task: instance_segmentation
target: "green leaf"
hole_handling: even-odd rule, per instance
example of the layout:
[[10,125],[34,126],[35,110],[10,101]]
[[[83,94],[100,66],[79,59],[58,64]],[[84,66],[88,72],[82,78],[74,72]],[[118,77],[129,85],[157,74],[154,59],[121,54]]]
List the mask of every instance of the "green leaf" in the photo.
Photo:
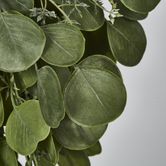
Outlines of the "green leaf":
[[111,72],[115,74],[121,78],[122,78],[120,71],[114,62],[109,58],[103,55],[92,55],[90,56],[79,63],[79,67],[82,68],[80,67],[86,68],[84,67],[88,68],[92,68],[105,70]]
[[71,150],[81,150],[86,149],[93,145],[99,140],[106,130],[107,126],[105,125],[98,126],[92,127],[83,127],[76,124],[66,117],[61,123],[59,127],[56,129],[55,129],[53,133],[58,142],[64,147]]
[[115,74],[105,70],[102,67],[101,69],[88,67],[88,68],[81,66],[81,68],[77,67],[72,77],[65,90],[65,108],[68,115],[70,119],[72,119],[75,123],[86,126],[94,126],[108,123],[114,120],[121,115],[124,109],[126,102],[126,91],[122,80],[117,76]]
[[146,45],[146,37],[144,31],[142,27],[138,22],[134,21],[130,21],[126,19],[122,18],[117,18],[114,25],[108,22],[107,25],[107,29],[109,44],[114,56],[121,64],[128,66],[134,66],[138,64],[141,60],[145,51]]
[[[65,6],[61,8],[64,10],[71,20],[75,21],[77,26],[82,30],[87,31],[92,31],[96,30],[101,27],[104,23],[104,19],[105,21],[103,10],[101,9],[96,5],[92,2],[88,0],[81,0],[82,5],[84,3],[85,5],[81,6],[73,7],[75,6]],[[77,2],[78,5],[79,3],[79,1],[71,0],[58,0],[58,2],[61,4],[68,4],[66,3],[75,4]],[[84,6],[86,5],[88,7],[86,7]],[[53,1],[57,1],[57,0],[55,0]]]
[[5,139],[4,138],[0,138],[0,165],[3,166],[18,166],[17,160],[15,152],[11,149],[10,148],[7,144]]
[[160,1],[161,0],[121,0],[122,3],[128,8],[133,11],[140,13],[146,13],[154,9]]
[[0,39],[0,70],[7,72],[19,72],[27,69],[31,66],[36,63],[36,61],[40,58],[44,48],[45,42],[45,36],[43,32],[38,25],[33,22],[32,20],[22,15],[18,14],[11,14],[4,12],[5,13],[0,13],[0,30],[1,28],[0,34],[1,38]]
[[37,76],[35,68],[35,65],[33,65],[33,66],[24,71],[17,73],[15,73],[15,80],[18,88],[22,90],[24,90],[34,85],[37,81]]
[[40,105],[41,109],[44,119],[48,125],[54,128],[58,127],[60,122],[64,117],[65,112],[64,109],[64,105],[62,91],[60,83],[57,75],[54,70],[50,67],[49,66],[45,66],[40,69],[38,73],[38,98],[40,102]]
[[35,150],[37,146],[38,143],[43,140],[48,136],[50,129],[46,124],[42,116],[40,109],[39,102],[36,100],[29,100],[18,106],[15,109],[10,115],[10,116],[7,122],[6,129],[6,136],[7,142],[12,149],[19,153],[23,155],[28,155],[32,154]]
[[43,26],[43,29],[46,35],[47,39],[46,46],[43,54],[42,57],[43,60],[50,64],[61,67],[71,66],[79,61],[83,55],[85,47],[85,40],[81,32],[75,27],[74,26],[62,23],[58,23],[60,24],[51,24]]
[[123,4],[120,0],[116,0],[117,4],[117,8],[120,9],[119,13],[121,14],[126,18],[130,19],[131,20],[141,20],[145,19],[148,15],[148,13],[138,13],[133,11],[129,9],[125,6]]
[[90,166],[90,162],[87,156],[84,152],[80,151],[71,151],[63,148],[61,151],[60,156],[59,162],[59,166]]
[[4,120],[4,109],[3,102],[1,94],[0,95],[0,128],[3,124]]
[[55,166],[58,161],[58,154],[57,154],[55,145],[53,139],[51,135],[49,135],[46,140],[45,140],[40,143],[39,144],[36,152],[35,153],[38,163],[39,166]]
[[71,73],[69,69],[67,68],[53,67],[53,68],[56,72],[60,81],[63,91],[64,90],[67,84],[67,81],[68,83],[70,76],[71,78]]
[[0,9],[4,11],[9,10],[15,10],[21,12],[25,14],[25,13],[29,12],[29,9],[32,9],[34,6],[34,0],[0,0]]
[[94,156],[100,154],[102,150],[101,144],[98,142],[97,143],[89,148],[84,150],[85,154],[89,156]]

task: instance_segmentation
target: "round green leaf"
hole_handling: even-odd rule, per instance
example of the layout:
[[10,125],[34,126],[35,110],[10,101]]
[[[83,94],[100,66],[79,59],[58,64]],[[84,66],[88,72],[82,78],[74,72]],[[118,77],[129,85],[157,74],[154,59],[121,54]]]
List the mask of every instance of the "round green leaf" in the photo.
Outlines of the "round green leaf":
[[88,68],[92,68],[105,70],[109,72],[111,72],[115,74],[121,78],[122,78],[120,71],[114,62],[109,58],[103,55],[94,55],[90,56],[79,63],[79,67],[82,68],[80,67],[86,68],[84,67]]
[[0,95],[0,128],[3,124],[4,120],[4,111],[3,102],[1,94]]
[[55,166],[58,161],[58,157],[59,158],[57,153],[55,145],[53,139],[51,135],[49,135],[46,140],[43,141],[38,144],[38,147],[35,153],[37,160],[39,166]]
[[36,63],[36,61],[40,58],[44,48],[45,42],[45,36],[43,32],[37,24],[35,23],[30,19],[22,15],[18,14],[11,14],[4,12],[5,13],[0,13],[0,30],[1,28],[0,34],[1,38],[0,39],[0,70],[7,72],[19,72],[27,69],[31,66]]
[[32,154],[35,150],[37,146],[38,143],[43,140],[48,136],[50,129],[46,124],[42,116],[39,104],[40,103],[36,100],[29,100],[18,106],[15,109],[10,115],[10,116],[7,122],[6,129],[6,136],[7,142],[12,149],[19,153],[23,155],[27,155]]
[[123,83],[121,79],[113,73],[107,71],[102,69],[94,68],[88,68],[81,66],[82,67],[77,67],[74,73],[65,90],[65,108],[68,115],[70,119],[71,119],[76,123],[85,126],[94,126],[108,123],[112,121],[118,117],[123,112],[126,102],[126,91]]
[[7,144],[5,139],[4,138],[0,138],[0,165],[3,166],[18,166],[17,160],[15,152],[11,149],[10,148]]
[[54,130],[54,134],[58,142],[64,147],[71,150],[81,150],[86,149],[93,145],[99,140],[106,130],[107,126],[105,125],[98,126],[92,127],[83,127],[76,124],[68,118],[65,118],[61,123],[59,127],[58,128]]
[[116,0],[117,4],[117,8],[120,9],[119,12],[121,14],[126,18],[130,19],[131,20],[141,20],[145,19],[148,15],[148,13],[138,13],[133,11],[129,9],[125,6],[123,4],[120,0]]
[[69,69],[67,68],[53,67],[53,68],[56,72],[60,81],[61,86],[63,90],[64,90],[67,84],[67,81],[68,83],[70,76],[71,78],[71,73]]
[[34,85],[37,81],[37,76],[35,68],[35,65],[33,65],[33,66],[24,71],[17,73],[15,73],[15,80],[18,88],[22,90],[24,90]]
[[146,45],[146,37],[144,31],[142,27],[139,23],[135,21],[131,21],[123,18],[118,18],[120,19],[116,19],[115,23],[113,26],[109,21],[107,24],[107,30],[110,47],[115,58],[122,64],[128,66],[134,66],[138,64],[141,60],[145,51]]
[[[62,7],[62,8],[72,21],[74,21],[78,27],[82,30],[87,31],[92,31],[96,30],[101,27],[104,23],[104,14],[102,9],[101,9],[96,5],[92,2],[88,0],[81,0],[81,5],[82,4],[85,4],[82,6],[77,6],[77,8],[71,5],[72,6],[66,6]],[[60,4],[66,4],[71,3],[69,4],[74,4],[77,2],[74,0],[52,0],[59,3]],[[78,0],[77,4],[79,4],[80,3]]]
[[63,148],[61,151],[59,161],[59,166],[90,166],[90,162],[87,156],[84,152],[80,151],[74,151],[68,150]]
[[46,67],[42,67],[38,72],[38,98],[40,102],[40,105],[41,109],[44,119],[48,125],[54,128],[58,127],[60,122],[64,117],[65,112],[64,109],[64,105],[62,91],[58,77],[54,70],[50,67],[48,66],[44,66]]
[[53,65],[62,67],[71,66],[79,61],[83,55],[85,47],[85,40],[81,32],[75,27],[74,26],[63,23],[59,23],[61,24],[51,24],[43,26],[43,29],[46,35],[47,39],[46,46],[44,52],[42,56],[42,59],[48,63]]
[[20,12],[25,13],[29,12],[29,9],[32,9],[34,6],[34,0],[0,0],[0,9],[4,11],[7,10],[7,11],[10,10],[15,10]]
[[90,156],[94,156],[100,154],[102,150],[102,148],[100,142],[97,142],[97,143],[89,148],[84,150],[84,151],[86,154],[86,155]]
[[128,8],[133,11],[141,13],[146,13],[154,9],[160,1],[161,0],[121,0],[122,3]]

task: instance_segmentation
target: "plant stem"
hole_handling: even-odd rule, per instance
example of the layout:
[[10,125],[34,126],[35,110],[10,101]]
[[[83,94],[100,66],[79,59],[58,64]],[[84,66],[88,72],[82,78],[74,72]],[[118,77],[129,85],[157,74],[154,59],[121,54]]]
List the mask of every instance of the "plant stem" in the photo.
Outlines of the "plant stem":
[[[13,73],[11,73],[10,84],[10,96],[13,107],[16,108],[16,106],[20,104],[25,101],[24,99],[19,96],[17,87],[15,81]],[[15,95],[15,99],[14,97]]]
[[66,19],[69,24],[72,24],[72,22],[65,12],[52,0],[49,0],[49,2],[53,4],[63,15]]
[[25,157],[27,162],[27,166],[32,166],[32,157],[26,156]]
[[13,94],[11,90],[10,92],[11,102],[14,109],[15,111],[16,106],[13,96]]
[[47,7],[47,0],[43,1],[45,2],[44,5],[45,10]]
[[34,153],[33,156],[32,154],[34,166],[39,166],[35,155]]
[[80,4],[62,4],[58,6],[61,7],[67,7],[65,6],[70,7],[82,7],[82,5]]
[[16,105],[15,100],[13,96],[14,92],[13,91],[13,86],[11,82],[10,85],[10,96],[12,104],[12,105],[15,111]]
[[44,0],[40,0],[42,10],[44,8],[43,1]]
[[96,0],[92,0],[96,6],[97,6],[106,12],[110,13],[110,11],[109,11],[104,7],[97,2]]

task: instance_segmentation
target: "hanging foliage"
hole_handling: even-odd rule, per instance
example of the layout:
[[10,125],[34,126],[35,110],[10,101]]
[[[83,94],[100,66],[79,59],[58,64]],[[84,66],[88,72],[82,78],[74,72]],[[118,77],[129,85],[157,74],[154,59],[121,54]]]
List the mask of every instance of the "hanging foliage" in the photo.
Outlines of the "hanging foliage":
[[[0,165],[7,166],[21,166],[18,160],[18,154],[24,155],[26,159],[26,166],[53,166],[57,165],[62,166],[90,166],[89,156],[93,156],[102,152],[102,146],[100,143],[100,139],[106,131],[108,125],[120,116],[124,111],[127,99],[127,94],[123,78],[117,64],[120,63],[126,66],[135,66],[140,62],[144,54],[147,42],[145,33],[142,26],[138,21],[146,18],[150,13],[150,11],[156,7],[160,0],[108,0],[112,6],[111,11],[104,7],[101,0],[11,0],[0,0]],[[109,18],[106,20],[105,12],[109,13]]]

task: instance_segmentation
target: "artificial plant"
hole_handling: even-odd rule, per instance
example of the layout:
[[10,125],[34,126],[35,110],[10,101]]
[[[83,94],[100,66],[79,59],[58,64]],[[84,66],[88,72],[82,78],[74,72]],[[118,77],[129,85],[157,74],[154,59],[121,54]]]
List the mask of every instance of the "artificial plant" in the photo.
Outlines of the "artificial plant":
[[[121,115],[126,105],[126,91],[121,74],[117,66],[117,62],[127,66],[134,66],[138,64],[142,58],[146,47],[146,37],[141,24],[137,21],[146,18],[151,10],[158,4],[160,0],[108,0],[112,6],[111,10],[106,9],[102,4],[102,1],[94,0],[0,0],[0,166],[18,166],[22,165],[18,160],[20,154],[25,156],[26,160],[26,166],[53,166],[57,165],[62,166],[90,166],[89,157],[100,153],[101,147],[99,140],[105,132],[109,123],[113,121]],[[108,13],[109,18],[105,19],[104,12]]]

